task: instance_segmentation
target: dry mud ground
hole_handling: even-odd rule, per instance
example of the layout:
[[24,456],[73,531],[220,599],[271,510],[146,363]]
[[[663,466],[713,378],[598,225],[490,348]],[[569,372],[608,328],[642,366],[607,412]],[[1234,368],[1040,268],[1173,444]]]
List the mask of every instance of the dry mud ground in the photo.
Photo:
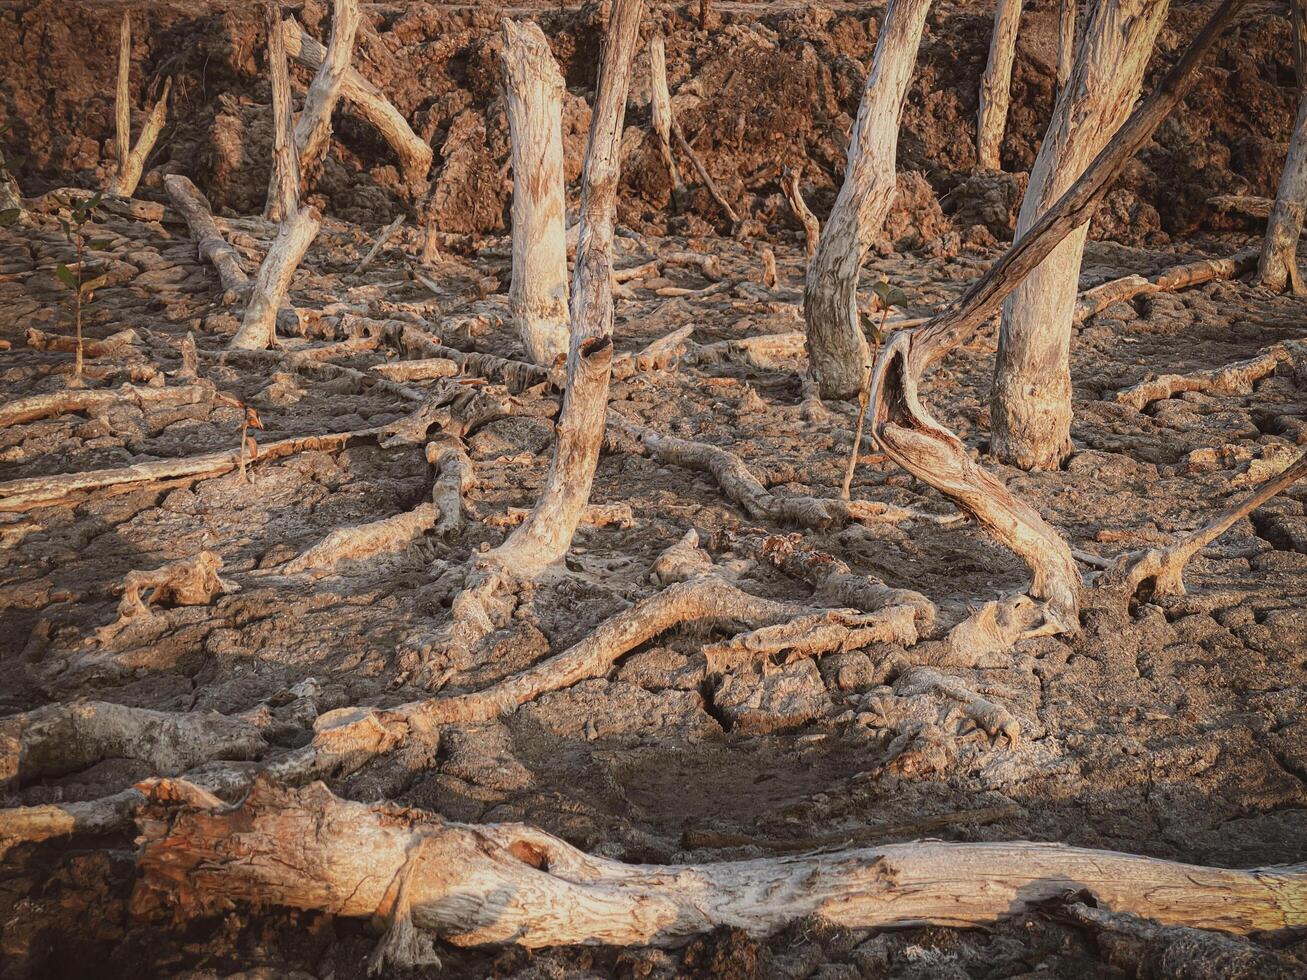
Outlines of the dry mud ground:
[[[331,782],[348,799],[387,799],[468,821],[526,820],[592,852],[633,861],[710,860],[761,854],[873,828],[873,842],[912,839],[933,815],[985,811],[926,833],[952,840],[1053,840],[1228,867],[1307,860],[1307,487],[1296,487],[1259,509],[1189,565],[1187,597],[1129,610],[1089,610],[1078,636],[1029,640],[989,666],[954,673],[1019,719],[1018,741],[961,731],[955,705],[939,695],[900,696],[891,686],[905,650],[893,646],[710,673],[702,650],[729,627],[675,630],[625,656],[607,676],[547,695],[492,724],[450,728]],[[580,639],[602,620],[652,592],[650,563],[693,526],[726,575],[753,593],[802,602],[812,591],[736,547],[742,529],[759,528],[706,477],[615,447],[601,458],[593,501],[630,506],[630,524],[582,529],[560,574],[542,583],[473,661],[432,662],[430,647],[469,555],[505,536],[498,515],[532,504],[550,459],[556,391],[514,392],[518,412],[469,434],[476,519],[449,537],[425,536],[404,551],[343,564],[321,578],[277,576],[275,569],[335,529],[403,512],[429,496],[432,474],[419,445],[384,448],[374,439],[252,464],[248,473],[84,496],[0,519],[0,714],[85,698],[170,711],[265,712],[277,746],[303,745],[315,713],[350,704],[393,704],[430,694],[480,688]],[[1113,396],[1149,373],[1216,368],[1303,335],[1304,303],[1234,282],[1111,306],[1076,333],[1076,453],[1061,472],[1029,474],[989,464],[1083,550],[1110,557],[1192,528],[1307,443],[1307,363],[1287,361],[1246,396],[1181,395],[1136,411]],[[132,913],[132,839],[128,834],[14,848],[0,871],[0,976],[361,976],[377,934],[365,923],[324,914],[248,908],[189,922]],[[218,358],[237,322],[174,212],[155,221],[102,215],[95,226],[109,280],[86,314],[92,339],[131,328],[136,340],[90,362],[94,387],[179,380],[181,340],[194,334],[202,378],[259,410],[263,441],[386,425],[412,408],[378,385],[309,377],[281,363]],[[1053,917],[1030,914],[985,930],[916,929],[870,935],[805,921],[764,942],[720,932],[679,950],[446,951],[446,976],[1004,977],[1129,975],[1104,945]],[[831,403],[829,419],[804,413],[797,356],[764,368],[733,362],[643,372],[613,384],[612,408],[656,430],[733,449],[775,494],[834,495],[849,447],[855,405]],[[412,275],[419,237],[408,225],[362,276],[352,273],[384,214],[359,225],[333,215],[297,275],[291,296],[301,309],[347,302],[378,318],[409,318],[451,347],[521,357],[507,318],[508,244],[502,236],[450,237],[426,287]],[[760,242],[631,231],[618,240],[619,269],[691,248],[720,258],[717,278],[666,262],[616,301],[616,346],[630,352],[686,324],[699,344],[798,329],[804,252],[783,215],[767,227],[781,275],[775,289],[761,285]],[[946,618],[1025,583],[1025,571],[972,523],[928,520],[953,513],[944,498],[870,455],[856,473],[854,498],[916,508],[923,518],[815,531],[761,525],[937,602]],[[205,404],[60,415],[0,429],[0,481],[234,449],[241,419],[235,408]],[[68,333],[66,295],[50,273],[70,252],[51,216],[0,236],[0,373],[6,401],[62,388],[72,356],[29,347],[28,329]],[[941,220],[915,249],[872,255],[865,282],[889,276],[923,314],[960,292],[999,252],[991,240]],[[112,631],[123,576],[206,551],[217,553],[237,590],[202,606],[161,607]],[[938,416],[984,453],[993,329],[934,373],[926,390]],[[1081,286],[1245,247],[1256,239],[1232,232],[1156,239],[1151,248],[1091,243]],[[4,805],[96,799],[155,773],[139,760],[108,759],[13,790]],[[231,220],[225,227],[253,270],[273,234],[260,220]],[[367,345],[333,352],[332,363],[365,371],[397,354]],[[53,167],[32,178],[34,191],[69,180]],[[1305,962],[1300,938],[1262,938]],[[328,340],[288,337],[286,353],[316,350]]]

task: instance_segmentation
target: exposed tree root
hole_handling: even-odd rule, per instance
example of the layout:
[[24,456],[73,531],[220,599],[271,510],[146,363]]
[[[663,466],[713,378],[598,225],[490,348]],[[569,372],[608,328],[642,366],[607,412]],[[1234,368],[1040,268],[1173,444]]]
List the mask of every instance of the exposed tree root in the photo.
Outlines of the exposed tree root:
[[240,586],[221,577],[218,573],[223,566],[223,560],[214,552],[202,551],[193,557],[169,563],[150,571],[132,571],[127,574],[121,587],[122,594],[116,622],[97,631],[97,638],[103,642],[121,630],[132,620],[152,615],[150,605],[165,604],[174,606],[207,605],[217,596],[238,591]]
[[[100,340],[85,340],[82,346],[84,358],[110,357],[120,354],[126,349],[138,343],[140,339],[135,330],[127,328]],[[78,345],[75,337],[45,332],[34,328],[28,328],[25,337],[28,346],[38,351],[75,352]]]
[[664,586],[689,580],[710,571],[713,563],[710,555],[699,546],[699,534],[694,528],[690,528],[682,538],[662,552],[650,568],[650,579],[656,584]]
[[1234,279],[1251,271],[1256,265],[1258,254],[1257,250],[1245,250],[1227,258],[1207,259],[1175,266],[1150,277],[1132,275],[1107,282],[1082,292],[1078,298],[1074,314],[1074,322],[1080,324],[1115,303],[1164,292],[1172,292],[1217,279]]
[[435,528],[442,512],[436,504],[423,502],[410,511],[356,526],[336,529],[320,542],[305,551],[280,569],[280,574],[293,575],[309,572],[317,576],[328,574],[342,561],[361,559],[381,553],[403,551],[422,535]]
[[1184,375],[1168,374],[1151,377],[1117,393],[1116,401],[1141,411],[1152,402],[1172,397],[1183,392],[1203,392],[1222,395],[1250,394],[1257,381],[1274,373],[1278,364],[1291,362],[1291,355],[1283,345],[1275,345],[1249,359],[1233,363],[1223,368],[1199,371]]
[[259,270],[251,290],[241,326],[231,343],[233,348],[258,350],[272,346],[275,341],[278,312],[295,271],[320,228],[321,216],[314,207],[305,207],[284,220]]
[[138,808],[145,802],[145,795],[133,788],[104,798],[83,802],[38,805],[0,809],[0,860],[4,859],[10,848],[19,843],[38,843],[47,840],[78,835],[109,834],[130,826]]
[[[26,478],[0,483],[0,512],[24,511],[36,507],[65,503],[84,493],[111,488],[183,480],[190,481],[220,476],[238,468],[244,455],[243,448],[178,459],[163,459],[121,467],[66,474]],[[316,436],[295,437],[263,443],[259,447],[259,461],[267,461],[306,451],[338,451],[353,441],[378,437],[380,429],[370,428]]]
[[426,461],[436,468],[437,474],[432,493],[433,502],[441,513],[435,529],[441,536],[456,532],[464,522],[464,515],[468,508],[464,496],[477,485],[471,461],[459,441],[453,437],[428,443],[426,447]]
[[694,865],[630,865],[588,856],[557,838],[521,824],[461,825],[405,808],[340,801],[321,785],[287,791],[262,783],[238,807],[216,809],[159,802],[140,823],[143,838],[137,908],[159,905],[188,916],[220,911],[236,900],[322,910],[349,917],[385,916],[400,885],[412,927],[460,946],[512,943],[531,948],[568,944],[673,945],[716,927],[729,926],[762,936],[804,916],[819,915],[846,929],[931,924],[966,927],[986,924],[1065,894],[1069,882],[1091,893],[1101,904],[1169,924],[1247,932],[1303,925],[1307,868],[1300,866],[1244,871],[1186,865],[1152,858],[1048,844],[915,842],[811,855]]
[[121,405],[130,405],[141,409],[212,403],[217,393],[211,384],[193,384],[160,388],[125,385],[111,390],[68,389],[21,398],[0,406],[0,428],[71,413],[100,413]]
[[373,365],[369,370],[390,380],[402,382],[429,380],[440,378],[452,378],[460,373],[459,363],[451,359],[440,357],[398,362],[399,363]]
[[[578,526],[584,527],[601,528],[612,526],[627,528],[634,526],[634,519],[630,506],[624,503],[615,504],[588,504],[582,513]],[[509,507],[500,513],[487,518],[485,524],[495,527],[517,527],[530,515],[530,508]]]
[[1183,569],[1196,554],[1256,508],[1307,475],[1307,452],[1278,475],[1267,481],[1255,491],[1228,507],[1202,528],[1182,537],[1170,545],[1123,556],[1099,580],[1100,586],[1124,588],[1129,596],[1138,596],[1142,587],[1147,589],[1147,596],[1184,596]]
[[710,673],[723,673],[743,664],[761,662],[766,666],[775,655],[784,654],[783,664],[829,653],[847,652],[864,648],[874,643],[912,644],[917,638],[915,608],[899,604],[869,614],[850,609],[835,609],[804,613],[786,622],[738,634],[729,640],[705,647],[703,652]]
[[1010,744],[1015,744],[1020,734],[1020,724],[1005,708],[990,701],[964,685],[956,678],[944,675],[930,667],[914,666],[902,672],[893,684],[895,694],[900,697],[914,697],[934,691],[958,702],[964,715],[963,733],[971,727],[979,728],[992,737],[1004,736]]
[[1248,195],[1217,195],[1207,199],[1206,203],[1222,214],[1232,213],[1256,220],[1266,220],[1270,215],[1274,202],[1272,198]]
[[353,275],[359,275],[368,267],[402,225],[408,216],[401,214],[396,218],[379,233],[375,241],[369,250],[355,267],[353,271]]

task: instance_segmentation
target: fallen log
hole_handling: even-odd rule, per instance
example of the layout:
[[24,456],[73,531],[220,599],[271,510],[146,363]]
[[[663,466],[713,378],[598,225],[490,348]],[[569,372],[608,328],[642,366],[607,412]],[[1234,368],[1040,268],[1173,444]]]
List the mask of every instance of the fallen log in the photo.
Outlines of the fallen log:
[[1274,373],[1278,365],[1291,359],[1289,352],[1281,345],[1276,345],[1251,358],[1228,365],[1222,368],[1193,372],[1185,375],[1167,374],[1149,378],[1116,393],[1115,401],[1141,411],[1151,403],[1185,392],[1202,392],[1226,395],[1251,393],[1257,381]]
[[1252,271],[1257,264],[1258,252],[1254,250],[1245,250],[1227,258],[1207,259],[1175,266],[1151,277],[1132,275],[1113,280],[1084,291],[1079,295],[1073,317],[1075,323],[1080,324],[1114,303],[1127,301],[1139,296],[1175,291],[1217,279],[1234,279]]
[[1307,865],[1241,870],[1197,866],[1124,853],[1031,842],[957,843],[922,841],[805,855],[690,865],[634,865],[593,857],[542,831],[520,824],[463,825],[406,807],[342,801],[321,784],[289,791],[261,782],[240,805],[230,808],[171,803],[167,781],[149,789],[154,803],[138,822],[142,835],[136,908],[170,909],[186,917],[221,911],[235,901],[329,911],[338,916],[388,919],[392,927],[379,952],[396,966],[411,965],[415,947],[429,964],[435,954],[421,934],[460,946],[515,944],[529,948],[563,945],[670,946],[721,926],[763,936],[806,916],[820,916],[845,929],[935,925],[970,928],[1017,915],[1078,889],[1091,894],[1100,906],[1177,925],[1241,933],[1307,925]]

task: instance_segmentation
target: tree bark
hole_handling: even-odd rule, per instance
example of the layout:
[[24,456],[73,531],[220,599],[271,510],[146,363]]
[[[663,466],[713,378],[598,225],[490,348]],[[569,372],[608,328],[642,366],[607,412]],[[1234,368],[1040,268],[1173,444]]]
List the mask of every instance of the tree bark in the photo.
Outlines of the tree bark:
[[688,865],[635,865],[593,857],[542,831],[523,824],[460,824],[408,808],[341,800],[320,783],[288,791],[261,782],[238,807],[169,804],[167,780],[150,790],[159,801],[139,822],[143,835],[136,905],[146,909],[153,901],[187,916],[219,911],[234,901],[329,910],[335,915],[389,919],[459,946],[512,943],[531,948],[559,945],[671,946],[726,925],[761,937],[805,916],[818,915],[848,929],[917,926],[973,927],[1022,913],[1082,888],[1101,906],[1170,924],[1245,933],[1307,925],[1307,865],[1242,870],[1204,867],[1115,852],[1029,842],[957,843],[917,841],[825,853]]
[[1059,24],[1056,79],[1058,92],[1064,89],[1070,76],[1075,54],[1077,15],[1077,0],[1059,0]]
[[[354,105],[360,116],[377,129],[396,153],[406,178],[411,185],[421,184],[429,172],[433,156],[432,148],[415,134],[404,117],[386,98],[380,90],[351,67],[345,74],[341,95]],[[326,49],[292,17],[282,22],[288,55],[316,72],[326,59]]]
[[672,113],[666,73],[665,44],[662,34],[656,34],[650,39],[649,48],[652,118],[652,125],[659,143],[659,148],[672,184],[672,201],[677,207],[684,192],[684,186],[671,150],[672,128]]
[[[999,341],[992,401],[992,453],[1000,459],[1024,469],[1056,469],[1070,452],[1071,390],[1069,355],[1081,259],[1088,222],[1075,229],[1017,288],[1005,306]],[[1167,0],[1105,0],[1093,6],[1070,78],[1060,95],[1033,169],[1015,230],[1018,242],[1079,177],[1128,116],[1136,100],[1156,35],[1166,20]]]
[[977,124],[977,161],[979,169],[1001,170],[1000,154],[1010,99],[1011,74],[1023,0],[998,0],[995,12],[994,24],[987,64],[981,80]]
[[644,0],[616,0],[611,12],[601,54],[600,71],[583,174],[580,226],[573,283],[567,379],[554,453],[542,492],[529,518],[490,556],[517,577],[528,578],[564,557],[589,498],[604,432],[612,353],[612,254],[622,126],[634,52]]
[[116,171],[120,175],[124,172],[131,149],[131,113],[129,80],[130,76],[131,46],[131,10],[125,10],[121,18],[115,101],[115,137]]
[[271,84],[273,127],[273,188],[265,206],[264,217],[277,222],[299,211],[300,167],[299,156],[294,134],[294,117],[280,0],[272,0],[265,8],[268,43],[269,76]]
[[295,271],[320,228],[321,218],[316,208],[307,206],[283,222],[260,268],[251,291],[241,326],[229,345],[234,348],[258,350],[274,345],[277,315]]
[[1306,293],[1297,266],[1297,245],[1302,231],[1307,203],[1307,87],[1301,76],[1302,47],[1307,43],[1307,15],[1303,0],[1291,0],[1290,6],[1295,40],[1295,66],[1298,71],[1300,103],[1281,179],[1269,220],[1254,282],[1280,293],[1290,287],[1295,296]]
[[548,367],[567,353],[569,340],[567,262],[561,110],[564,83],[542,30],[536,23],[505,20],[503,24],[503,75],[510,131],[513,181],[512,218],[512,273],[509,297],[511,314],[532,362]]
[[930,0],[893,0],[886,14],[850,141],[845,179],[807,272],[804,307],[811,374],[823,397],[850,398],[859,392],[870,350],[861,328],[857,303],[859,267],[869,246],[881,231],[896,189],[895,163],[900,112],[908,88]]

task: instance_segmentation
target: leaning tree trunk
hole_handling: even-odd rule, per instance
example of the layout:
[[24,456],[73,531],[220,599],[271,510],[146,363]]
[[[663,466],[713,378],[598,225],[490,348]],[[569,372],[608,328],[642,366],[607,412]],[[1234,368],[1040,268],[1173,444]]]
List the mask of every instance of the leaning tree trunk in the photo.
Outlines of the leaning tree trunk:
[[977,123],[977,164],[980,169],[1001,170],[1000,151],[1009,108],[1011,76],[1018,30],[1022,9],[1022,0],[998,0],[988,60],[981,82]]
[[512,273],[509,301],[515,325],[533,363],[548,366],[567,353],[569,340],[567,267],[561,105],[564,83],[544,35],[536,23],[504,20],[502,58],[511,147],[513,180],[512,219]]
[[844,182],[821,236],[807,274],[804,303],[810,371],[823,397],[850,398],[860,391],[870,350],[861,327],[857,301],[858,275],[866,250],[881,231],[896,189],[895,163],[900,112],[908,88],[930,0],[893,0],[887,12],[851,137]]
[[1307,208],[1307,88],[1302,77],[1303,46],[1307,41],[1307,11],[1302,0],[1291,0],[1291,13],[1295,38],[1295,66],[1298,77],[1300,103],[1284,168],[1268,223],[1257,271],[1254,281],[1277,292],[1283,292],[1288,285],[1297,296],[1305,293],[1297,268],[1297,246],[1304,223],[1304,213]]
[[644,0],[616,0],[612,8],[604,41],[582,181],[581,216],[573,282],[567,378],[554,453],[542,492],[531,514],[491,556],[517,577],[529,577],[564,557],[588,501],[604,433],[612,355],[612,255],[622,127],[633,59]]
[[[992,452],[1001,460],[1028,469],[1055,469],[1070,452],[1071,390],[1069,353],[1081,260],[1088,222],[1071,233],[1016,290],[1005,306],[998,349],[992,405]],[[1137,100],[1145,68],[1156,37],[1166,18],[1167,0],[1103,0],[1093,5],[1068,83],[1061,92],[1034,166],[1016,226],[1018,241],[1084,171],[1125,120]]]

